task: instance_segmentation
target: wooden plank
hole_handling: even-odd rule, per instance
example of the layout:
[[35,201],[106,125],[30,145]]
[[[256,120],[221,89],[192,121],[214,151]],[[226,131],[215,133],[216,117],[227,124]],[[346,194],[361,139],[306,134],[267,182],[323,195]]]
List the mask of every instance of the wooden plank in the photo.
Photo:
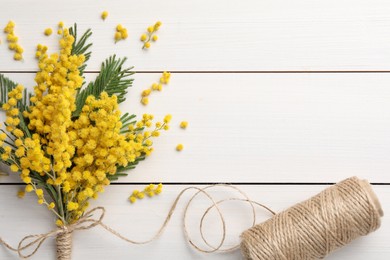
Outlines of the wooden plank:
[[[390,2],[385,0],[346,0],[312,1],[308,0],[286,1],[282,0],[266,1],[253,0],[242,2],[237,0],[209,1],[205,0],[191,1],[176,1],[163,2],[155,0],[129,2],[125,0],[110,2],[90,0],[48,1],[41,0],[24,2],[9,0],[3,0],[0,12],[0,27],[3,28],[10,19],[16,20],[16,32],[25,51],[24,62],[12,62],[12,53],[8,51],[5,42],[0,46],[0,71],[9,70],[23,71],[36,69],[34,51],[37,43],[47,43],[51,48],[56,46],[55,36],[48,38],[43,35],[43,30],[48,27],[55,27],[59,20],[63,20],[69,25],[78,22],[80,29],[92,28],[94,47],[89,69],[96,70],[104,58],[114,53],[129,57],[138,70],[146,71],[155,70],[200,71],[264,71],[296,70],[301,71],[332,70],[390,70],[390,38],[387,34],[390,30]],[[160,39],[147,53],[141,49],[139,38],[146,28],[160,19],[164,24],[159,33]],[[119,22],[128,28],[129,40],[115,44],[113,40],[114,28]],[[103,10],[108,10],[109,16],[104,23],[99,16]],[[3,33],[0,37],[4,41]]]
[[[191,191],[179,202],[177,210],[174,214],[166,230],[158,240],[150,244],[138,246],[130,245],[120,240],[99,227],[90,230],[75,232],[74,237],[74,245],[73,256],[74,260],[91,258],[96,259],[151,259],[157,257],[171,259],[240,259],[240,253],[218,254],[205,254],[196,252],[188,245],[184,239],[182,227],[182,216],[186,201],[190,196]],[[138,240],[151,238],[163,221],[171,204],[177,195],[185,186],[165,186],[163,193],[158,197],[137,202],[132,205],[126,200],[133,189],[143,189],[135,185],[111,186],[98,200],[93,202],[93,206],[104,206],[107,211],[104,222],[127,237]],[[49,211],[35,203],[35,195],[29,194],[22,200],[15,197],[19,186],[0,186],[0,236],[14,245],[24,236],[28,234],[37,234],[49,231],[54,228],[53,224],[54,218]],[[387,213],[390,205],[390,191],[387,186],[373,186],[382,204],[385,214],[383,218],[383,226],[376,232],[366,237],[360,238],[327,258],[332,260],[343,259],[355,259],[359,260],[368,259],[384,260],[389,258],[390,250],[388,243],[390,237],[389,218]],[[327,187],[306,185],[290,186],[271,186],[253,185],[239,187],[252,198],[271,207],[276,211],[282,210],[314,195]],[[228,233],[227,242],[233,244],[239,241],[238,237],[241,232],[250,226],[250,208],[246,205],[235,203],[225,205],[222,209],[226,219]],[[197,232],[199,217],[209,204],[206,198],[202,196],[195,200],[194,207],[190,209],[188,222],[190,235],[192,234],[195,242],[200,242],[200,238]],[[216,242],[220,237],[218,220],[213,212],[206,221],[206,226],[211,225],[205,235],[212,241]],[[53,239],[48,239],[33,259],[54,259],[55,249]],[[222,198],[226,196],[238,196],[235,192],[218,188],[212,193],[218,198]],[[14,254],[0,246],[0,257],[5,260],[18,259]],[[259,210],[259,222],[271,216]]]
[[[173,74],[171,82],[161,93],[152,93],[149,105],[145,107],[140,104],[140,92],[159,79],[159,74],[136,74],[134,86],[129,92],[127,100],[122,109],[136,114],[153,113],[158,120],[168,113],[173,115],[172,128],[155,141],[155,151],[150,158],[143,162],[127,177],[120,180],[131,182],[333,182],[355,175],[368,179],[372,182],[390,182],[390,165],[388,159],[390,143],[390,97],[390,74],[189,74]],[[26,85],[32,86],[32,74],[13,74],[9,76]],[[185,119],[190,123],[187,130],[179,129],[179,123]],[[178,143],[183,143],[185,147],[181,153],[176,152],[175,147]],[[1,182],[16,181],[16,178],[0,177]],[[88,78],[95,76],[89,74]]]

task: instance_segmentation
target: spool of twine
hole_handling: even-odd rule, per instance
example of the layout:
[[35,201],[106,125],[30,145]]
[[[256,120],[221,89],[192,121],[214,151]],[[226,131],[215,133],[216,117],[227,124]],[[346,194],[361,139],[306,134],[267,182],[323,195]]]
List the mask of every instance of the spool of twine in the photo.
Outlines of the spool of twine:
[[380,227],[380,218],[384,215],[381,206],[369,183],[356,177],[352,177],[330,187],[313,197],[275,215],[270,219],[249,229],[241,234],[241,250],[245,259],[256,260],[262,259],[271,260],[298,260],[321,259],[325,257],[331,252],[349,243],[356,238],[369,234]]
[[[189,190],[196,190],[184,208],[183,223],[184,234],[188,243],[199,252],[209,253],[216,252],[229,252],[240,248],[245,259],[252,260],[301,260],[320,259],[325,257],[331,252],[349,243],[353,240],[374,231],[380,227],[380,219],[383,214],[381,206],[369,183],[356,177],[352,177],[326,189],[317,195],[286,210],[277,214],[267,207],[255,201],[250,200],[246,194],[236,187],[224,184],[211,185],[203,188],[189,187],[182,190],[174,201],[164,222],[153,237],[144,241],[138,241],[129,239],[102,222],[106,210],[102,207],[96,207],[87,212],[76,223],[56,229],[44,234],[28,235],[21,240],[17,248],[13,247],[0,238],[0,243],[5,245],[9,249],[18,253],[21,258],[25,259],[35,254],[45,240],[50,237],[56,236],[57,248],[57,260],[70,260],[72,248],[72,232],[80,230],[86,230],[99,226],[126,242],[133,244],[147,244],[157,239],[163,232],[170,220],[180,198]],[[240,245],[224,247],[226,235],[226,225],[224,216],[218,205],[233,200],[243,201],[250,204],[252,211],[253,223],[252,227],[241,234],[241,241]],[[206,210],[201,218],[199,228],[203,242],[207,245],[206,249],[198,246],[188,233],[186,221],[188,209],[196,197],[201,194],[205,195],[211,202],[211,206]],[[206,239],[203,233],[203,223],[206,216],[215,207],[223,228],[221,239],[218,246],[212,246]],[[241,194],[242,198],[236,198],[232,197],[216,201],[207,190],[212,188],[221,186],[235,190]],[[256,220],[255,205],[273,214],[272,218],[256,226]],[[33,249],[31,253],[24,253],[25,250]]]
[[58,233],[56,237],[56,246],[57,260],[71,260],[72,246],[72,232],[64,228],[62,232]]

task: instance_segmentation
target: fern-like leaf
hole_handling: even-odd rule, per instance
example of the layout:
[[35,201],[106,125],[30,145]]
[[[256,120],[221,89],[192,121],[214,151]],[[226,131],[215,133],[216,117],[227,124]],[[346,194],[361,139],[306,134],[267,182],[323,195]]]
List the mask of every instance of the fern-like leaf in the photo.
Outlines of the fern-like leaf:
[[125,113],[125,114],[121,116],[120,121],[122,122],[121,133],[125,133],[129,132],[128,128],[130,125],[134,125],[136,122],[136,120],[131,120],[134,119],[135,119],[136,115],[127,113]]
[[128,175],[128,171],[132,169],[136,168],[139,162],[145,160],[145,156],[140,156],[142,157],[138,157],[134,162],[130,163],[126,166],[117,166],[117,172],[113,175],[107,175],[107,177],[110,181],[114,181],[118,180],[119,177],[123,177]]
[[105,61],[101,66],[101,70],[95,81],[89,83],[87,87],[78,93],[76,99],[76,109],[72,116],[76,117],[79,115],[85,103],[86,98],[91,95],[94,95],[97,99],[104,90],[109,96],[116,95],[118,99],[118,103],[124,102],[127,92],[127,88],[131,87],[133,82],[133,78],[128,78],[135,73],[132,71],[133,67],[126,68],[122,68],[127,58],[118,58],[114,55],[105,60]]
[[[6,77],[2,74],[0,74],[0,107],[8,101],[8,93],[14,89],[18,84]],[[29,99],[32,95],[28,93],[26,89],[24,89],[23,93],[23,97],[22,99],[18,101],[17,105],[20,111],[24,111],[29,109],[28,108],[30,104]]]
[[91,55],[91,51],[89,51],[89,50],[92,45],[92,43],[87,43],[88,40],[92,34],[92,33],[91,29],[88,29],[82,36],[78,41],[77,36],[77,25],[75,22],[74,26],[69,28],[69,32],[74,38],[74,42],[73,42],[71,54],[74,55],[84,55],[85,59],[84,63],[83,65],[79,67],[80,75],[82,75],[87,65],[86,62],[90,59]]
[[0,104],[1,106],[7,102],[8,100],[8,92],[12,91],[17,85],[17,83],[13,82],[13,81],[6,77],[2,74],[0,74]]

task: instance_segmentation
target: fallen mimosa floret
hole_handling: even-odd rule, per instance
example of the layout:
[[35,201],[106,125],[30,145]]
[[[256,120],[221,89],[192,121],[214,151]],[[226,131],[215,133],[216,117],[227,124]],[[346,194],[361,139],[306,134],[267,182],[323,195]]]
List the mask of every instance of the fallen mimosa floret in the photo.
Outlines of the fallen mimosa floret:
[[7,40],[9,49],[14,51],[14,60],[18,60],[18,61],[23,59],[23,57],[22,55],[24,51],[22,47],[18,44],[18,38],[14,33],[15,24],[13,21],[9,21],[7,25],[4,29],[4,33],[8,34],[7,35]]
[[170,72],[164,71],[161,77],[160,78],[159,83],[153,83],[150,88],[143,90],[141,94],[141,100],[140,102],[144,105],[148,105],[149,101],[149,99],[147,98],[151,93],[153,91],[162,91],[163,87],[163,85],[167,85],[169,83],[171,74]]
[[178,144],[176,147],[177,152],[178,151],[182,151],[184,147],[183,144]]
[[108,12],[107,11],[103,11],[101,15],[101,17],[104,21],[108,16]]
[[140,39],[143,43],[143,45],[142,49],[149,49],[151,45],[150,41],[154,41],[155,43],[158,39],[158,36],[154,34],[159,30],[159,29],[162,24],[160,21],[157,21],[153,26],[149,26],[147,29],[147,34],[142,34],[140,38]]

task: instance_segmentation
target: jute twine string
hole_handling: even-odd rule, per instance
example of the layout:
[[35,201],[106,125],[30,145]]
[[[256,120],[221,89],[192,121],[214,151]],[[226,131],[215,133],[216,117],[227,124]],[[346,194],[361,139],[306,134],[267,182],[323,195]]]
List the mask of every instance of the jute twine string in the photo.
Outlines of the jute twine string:
[[[360,236],[365,235],[380,227],[380,218],[383,214],[380,204],[367,181],[362,181],[354,176],[325,190],[310,199],[296,205],[274,216],[265,222],[255,225],[256,221],[255,205],[261,207],[275,215],[275,213],[265,206],[249,199],[247,195],[237,188],[233,186],[222,184],[208,186],[202,189],[197,187],[189,187],[181,191],[173,203],[163,224],[152,238],[144,241],[137,241],[128,239],[102,222],[105,212],[104,207],[97,207],[90,210],[76,223],[42,234],[25,236],[15,249],[0,238],[0,242],[10,249],[17,252],[21,258],[27,258],[35,254],[45,240],[50,237],[57,236],[57,260],[71,260],[71,234],[77,230],[86,230],[99,225],[117,237],[132,244],[145,244],[153,241],[159,237],[166,227],[171,218],[182,195],[189,190],[197,191],[186,204],[183,217],[183,228],[186,239],[192,247],[201,252],[208,253],[217,252],[228,252],[240,248],[245,259],[291,260],[321,259],[334,250],[350,242]],[[241,234],[241,245],[224,248],[224,244],[226,237],[226,224],[219,205],[233,200],[246,202],[251,206],[253,220],[251,228]],[[207,249],[200,247],[191,239],[187,227],[187,212],[194,199],[201,194],[205,195],[212,203],[202,215],[199,226],[202,240],[208,247]],[[204,221],[210,210],[216,208],[222,227],[222,234],[218,246],[212,246],[205,237],[203,231]],[[231,198],[215,201],[207,190],[217,186],[223,186],[238,191],[243,198]],[[25,255],[23,251],[33,248],[32,253]],[[95,213],[99,218],[94,218]]]
[[246,259],[295,260],[322,259],[331,252],[349,243],[353,240],[374,231],[380,227],[380,219],[383,213],[378,200],[367,181],[362,181],[355,177],[352,177],[326,189],[317,195],[286,210],[276,215],[270,219],[242,233],[241,251]]
[[[96,207],[87,212],[75,223],[53,230],[43,234],[29,235],[23,238],[19,243],[17,248],[13,247],[0,238],[0,243],[2,243],[9,249],[18,253],[19,257],[25,259],[34,255],[39,249],[46,239],[56,236],[57,246],[57,260],[70,260],[72,245],[71,241],[73,232],[77,230],[87,230],[96,226],[101,226],[109,232],[126,242],[133,244],[146,244],[155,240],[161,235],[168,224],[174,212],[179,201],[183,194],[190,190],[196,190],[196,194],[192,195],[185,207],[183,217],[183,229],[186,239],[190,245],[200,252],[209,253],[220,251],[226,252],[236,250],[240,244],[226,249],[221,249],[224,245],[226,237],[226,224],[221,210],[218,205],[231,200],[239,200],[247,203],[251,206],[253,219],[252,226],[256,224],[256,217],[255,206],[261,207],[275,215],[275,213],[267,207],[257,202],[250,200],[248,196],[242,191],[236,187],[225,184],[215,184],[203,188],[193,187],[189,187],[182,190],[178,195],[172,205],[163,223],[154,236],[148,240],[138,241],[129,239],[102,222],[105,214],[105,208],[101,207]],[[201,247],[195,242],[191,238],[188,231],[187,222],[187,213],[194,199],[201,194],[205,195],[210,200],[211,205],[202,215],[199,226],[203,242],[212,249],[205,249]],[[203,223],[206,216],[212,208],[216,209],[223,228],[223,230],[219,244],[215,247],[210,245],[203,234]],[[230,198],[218,201],[214,200],[207,190],[211,188],[220,187],[220,186],[235,190],[240,193],[243,198]],[[27,250],[33,250],[28,254],[22,253]],[[99,218],[94,218],[95,214]]]

